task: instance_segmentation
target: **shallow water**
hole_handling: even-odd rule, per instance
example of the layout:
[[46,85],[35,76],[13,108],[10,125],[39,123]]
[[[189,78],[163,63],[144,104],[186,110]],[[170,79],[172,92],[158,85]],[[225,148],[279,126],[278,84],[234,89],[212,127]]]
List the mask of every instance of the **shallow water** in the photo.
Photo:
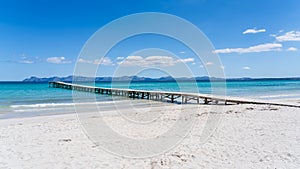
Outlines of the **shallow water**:
[[[174,82],[137,82],[127,83],[117,82],[112,84],[110,83],[97,83],[94,85],[102,87],[127,88],[145,90],[168,91],[197,92],[207,94],[215,94],[214,92],[223,94],[226,90],[226,95],[231,96],[242,97],[254,99],[271,100],[275,100],[300,99],[300,80],[256,80],[254,81],[235,81],[227,82],[225,88],[223,83],[219,82],[209,83],[211,82],[199,82],[195,83],[189,82],[182,82],[178,83]],[[50,88],[47,83],[32,83],[10,82],[0,82],[0,118],[22,117],[40,115],[48,115],[62,113],[73,113],[75,112],[74,108],[72,91],[56,88]],[[103,95],[74,91],[76,96],[76,102],[81,102],[87,105],[95,102],[108,104],[103,110],[110,110],[109,106],[114,104],[112,103],[119,100],[120,104],[126,98],[120,97],[112,97],[107,95]],[[138,102],[134,102],[134,104],[142,104]],[[93,84],[85,83],[89,85]]]

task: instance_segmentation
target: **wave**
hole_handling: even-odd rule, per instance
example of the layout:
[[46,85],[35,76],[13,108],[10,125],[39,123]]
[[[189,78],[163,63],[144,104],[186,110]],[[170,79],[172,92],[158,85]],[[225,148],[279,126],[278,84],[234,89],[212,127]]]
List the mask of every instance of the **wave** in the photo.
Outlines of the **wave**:
[[265,99],[263,98],[267,99],[270,98],[268,99],[275,98],[279,98],[294,97],[300,97],[300,94],[279,94],[277,95],[272,95],[262,96],[258,96],[258,98]]
[[8,107],[13,108],[37,108],[54,107],[58,107],[71,106],[75,106],[75,104],[78,105],[84,105],[101,104],[106,104],[114,102],[122,102],[121,100],[115,101],[117,100],[112,100],[110,101],[94,102],[87,102],[73,103],[75,102],[71,103],[46,103],[32,104],[16,105],[11,105]]
[[[56,111],[62,109],[60,108],[37,108],[39,109],[35,108],[30,108],[32,109],[17,109],[12,111],[17,113],[28,112],[35,112],[40,111],[38,112],[47,111],[54,111],[55,110]],[[65,111],[67,109],[64,109],[64,113]]]
[[[41,104],[19,105],[14,105],[10,106],[10,112],[20,117],[27,116],[29,115],[32,116],[42,115],[57,114],[76,113],[76,111],[83,112],[92,112],[96,110],[98,111],[105,112],[118,109],[127,109],[132,107],[138,107],[145,108],[161,106],[162,105],[166,103],[159,102],[155,102],[148,100],[114,100],[116,101],[111,100],[113,101],[92,102],[70,103],[45,103]],[[95,109],[95,104],[99,108]],[[75,105],[79,107],[74,108]],[[6,114],[9,112],[6,112],[2,114]]]
[[62,108],[78,106],[88,107],[90,105],[101,105],[105,106],[110,107],[116,104],[120,106],[123,105],[128,105],[132,104],[134,105],[153,104],[163,104],[159,102],[152,102],[149,100],[134,100],[124,99],[122,100],[115,100],[96,102],[81,102],[75,103],[77,102],[65,103],[45,103],[31,104],[15,105],[11,105],[8,107],[14,110],[19,109],[28,109],[35,108],[39,109],[44,108]]

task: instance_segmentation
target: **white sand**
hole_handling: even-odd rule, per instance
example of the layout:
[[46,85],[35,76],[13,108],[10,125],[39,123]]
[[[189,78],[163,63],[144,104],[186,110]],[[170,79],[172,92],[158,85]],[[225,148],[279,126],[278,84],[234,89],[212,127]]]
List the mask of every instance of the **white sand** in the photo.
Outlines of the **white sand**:
[[[203,145],[199,143],[200,132],[203,126],[202,121],[204,121],[210,111],[210,106],[202,106],[200,111],[190,105],[186,105],[184,110],[194,113],[199,123],[193,129],[188,137],[184,140],[176,147],[162,155],[157,156],[150,158],[138,159],[126,158],[113,155],[101,149],[90,141],[83,131],[77,119],[75,114],[0,120],[0,168],[115,168],[173,168],[253,168],[300,168],[300,109],[284,107],[255,105],[240,105],[226,106],[222,112],[212,112],[222,114],[222,119],[217,129],[213,134]],[[177,107],[171,105],[169,113],[172,113]],[[119,118],[116,116],[110,116],[110,121],[114,118]],[[154,131],[144,131],[143,134],[147,134]],[[166,122],[174,117],[165,118]]]

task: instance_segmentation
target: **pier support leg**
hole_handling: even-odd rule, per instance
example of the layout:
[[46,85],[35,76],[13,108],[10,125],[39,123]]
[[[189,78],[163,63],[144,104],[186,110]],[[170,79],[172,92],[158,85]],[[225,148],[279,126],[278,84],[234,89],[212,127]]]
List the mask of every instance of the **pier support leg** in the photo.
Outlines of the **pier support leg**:
[[206,97],[204,100],[204,104],[208,104],[208,99]]

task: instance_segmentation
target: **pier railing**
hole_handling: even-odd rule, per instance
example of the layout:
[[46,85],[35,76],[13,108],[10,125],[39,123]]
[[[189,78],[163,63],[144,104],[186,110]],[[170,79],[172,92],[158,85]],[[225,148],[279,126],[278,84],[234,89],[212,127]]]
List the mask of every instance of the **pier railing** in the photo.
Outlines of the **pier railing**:
[[225,104],[223,105],[232,104],[259,104],[274,105],[281,106],[296,107],[300,108],[300,105],[283,104],[281,103],[266,102],[254,100],[249,100],[238,98],[229,97],[221,96],[216,96],[207,94],[191,93],[180,92],[158,91],[152,91],[142,90],[128,89],[110,88],[106,88],[91,86],[82,85],[70,83],[60,82],[49,82],[49,87],[66,89],[70,90],[74,90],[86,92],[90,92],[100,94],[112,95],[121,96],[132,98],[143,99],[163,101],[174,103],[179,103],[184,104],[188,103],[217,104]]

